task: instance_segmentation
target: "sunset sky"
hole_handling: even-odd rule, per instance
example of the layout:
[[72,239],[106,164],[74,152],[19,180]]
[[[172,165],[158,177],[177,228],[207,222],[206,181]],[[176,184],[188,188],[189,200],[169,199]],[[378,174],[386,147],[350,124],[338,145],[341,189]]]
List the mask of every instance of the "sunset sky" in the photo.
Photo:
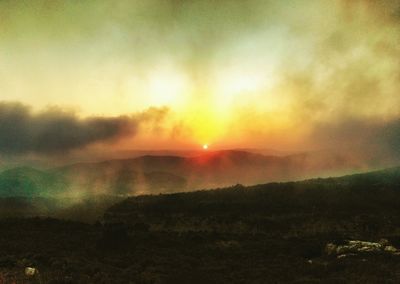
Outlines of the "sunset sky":
[[0,154],[51,153],[98,147],[118,149],[200,149],[207,143],[210,149],[241,148],[269,148],[289,150],[322,149],[342,145],[376,147],[399,154],[400,130],[400,0],[320,0],[316,1],[220,0],[122,0],[116,1],[2,0],[0,7]]

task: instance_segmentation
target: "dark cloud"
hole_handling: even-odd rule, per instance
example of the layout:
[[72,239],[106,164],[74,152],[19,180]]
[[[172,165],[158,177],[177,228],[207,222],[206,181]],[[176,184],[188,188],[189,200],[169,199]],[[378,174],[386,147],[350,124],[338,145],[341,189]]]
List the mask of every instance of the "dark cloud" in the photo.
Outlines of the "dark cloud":
[[[139,121],[152,119],[151,117],[155,110],[151,110],[150,114],[142,114],[135,116],[101,117],[91,117],[83,119],[79,118],[76,114],[58,109],[50,109],[36,114],[32,112],[28,106],[17,103],[8,103],[2,102],[0,105],[0,153],[9,154],[39,153],[44,154],[59,153],[81,148],[97,142],[108,142],[113,141],[124,136],[136,134]],[[165,114],[165,110],[157,114],[156,120],[160,120],[160,115]]]

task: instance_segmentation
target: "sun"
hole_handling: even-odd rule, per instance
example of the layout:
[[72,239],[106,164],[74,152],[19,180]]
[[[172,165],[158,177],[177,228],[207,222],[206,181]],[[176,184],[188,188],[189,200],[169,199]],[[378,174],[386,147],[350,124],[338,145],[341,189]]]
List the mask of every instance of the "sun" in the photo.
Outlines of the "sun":
[[204,144],[203,147],[204,150],[208,150],[208,144]]

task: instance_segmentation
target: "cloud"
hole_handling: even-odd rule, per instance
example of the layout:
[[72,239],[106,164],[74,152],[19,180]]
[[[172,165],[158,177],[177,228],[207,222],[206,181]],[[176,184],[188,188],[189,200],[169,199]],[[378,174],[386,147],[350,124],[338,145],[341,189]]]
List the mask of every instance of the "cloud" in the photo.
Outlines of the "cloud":
[[163,109],[158,111],[152,108],[148,112],[144,112],[136,115],[111,117],[96,117],[80,118],[74,113],[55,108],[50,109],[37,113],[32,112],[28,106],[18,103],[0,102],[0,153],[7,154],[23,154],[28,153],[51,154],[67,152],[76,149],[83,148],[94,143],[105,142],[113,142],[123,137],[135,135],[141,122],[159,122],[166,114],[167,110]]
[[[106,113],[115,115],[145,108],[155,103],[168,102],[170,107],[177,112],[179,122],[174,125],[157,123],[156,116],[150,121],[136,125],[138,119],[143,122],[145,115],[130,122],[141,135],[149,141],[141,147],[168,147],[207,140],[211,143],[237,144],[241,146],[302,149],[311,148],[307,145],[298,146],[310,129],[322,127],[325,121],[342,129],[342,117],[350,117],[348,124],[352,124],[351,120],[375,122],[368,117],[394,118],[400,116],[400,44],[400,0],[325,0],[315,1],[293,0],[272,1],[268,0],[210,0],[168,1],[162,0],[132,1],[122,0],[117,3],[104,1],[58,1],[32,0],[28,6],[24,1],[0,1],[0,7],[8,16],[4,18],[4,31],[0,39],[4,55],[0,59],[0,90],[3,99],[17,99],[38,107],[48,104],[80,106],[85,113]],[[170,98],[149,92],[148,83],[154,78],[164,80],[158,70],[185,75],[185,91]],[[103,131],[81,139],[82,145],[117,139],[120,135]],[[255,91],[248,91],[243,85],[253,84],[253,77],[257,78]],[[123,126],[113,125],[109,131],[124,133]],[[18,146],[8,142],[7,151],[17,152]],[[112,123],[119,124],[126,119],[114,118]],[[89,121],[77,119],[79,125]],[[48,152],[48,145],[41,143]],[[171,140],[165,136],[171,132]],[[33,148],[22,145],[21,149]],[[127,148],[132,144],[124,143]]]

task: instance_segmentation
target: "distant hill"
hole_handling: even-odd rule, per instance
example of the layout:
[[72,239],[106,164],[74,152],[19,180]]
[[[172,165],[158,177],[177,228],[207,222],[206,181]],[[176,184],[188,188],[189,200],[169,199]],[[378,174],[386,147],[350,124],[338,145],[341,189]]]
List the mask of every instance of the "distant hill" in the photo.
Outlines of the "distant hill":
[[67,181],[61,176],[56,174],[38,170],[28,167],[18,167],[12,169],[6,170],[0,173],[0,197],[47,197],[56,195],[64,192],[67,188]]
[[156,171],[151,171],[143,173],[136,172],[124,167],[118,168],[113,167],[112,169],[98,165],[88,166],[86,165],[81,167],[75,167],[62,170],[56,170],[44,171],[26,167],[20,167],[7,170],[0,173],[0,198],[5,197],[24,197],[29,198],[40,197],[55,198],[62,197],[66,198],[77,197],[89,197],[95,195],[115,195],[119,196],[136,194],[151,193],[172,192],[186,189],[186,183],[185,179],[175,175],[164,172]]
[[385,170],[336,178],[314,179],[297,182],[263,184],[249,187],[238,185],[228,188],[162,195],[133,197],[113,206],[106,212],[104,219],[108,223],[123,222],[133,225],[143,223],[147,224],[154,230],[181,231],[212,231],[254,233],[263,232],[267,234],[294,236],[300,232],[304,235],[338,233],[349,234],[356,238],[360,234],[365,235],[369,233],[389,234],[400,233],[400,167]]
[[[70,191],[78,194],[89,195],[107,194],[108,195],[128,195],[182,191],[186,189],[186,180],[180,176],[161,170],[165,168],[160,166],[161,162],[152,163],[152,161],[148,161],[144,158],[137,158],[138,163],[146,162],[145,167],[137,167],[136,165],[117,161],[109,161],[100,163],[86,164],[78,164],[54,170],[51,172],[66,177],[70,184]],[[169,165],[173,166],[174,160],[179,158],[172,157],[171,159],[165,158],[162,161],[165,166]]]
[[[366,166],[339,154],[325,153],[310,154],[306,153],[287,156],[267,156],[260,154],[235,150],[222,151],[208,152],[192,157],[164,156],[154,156],[150,155],[129,159],[110,160],[96,163],[80,163],[58,168],[55,172],[75,178],[79,178],[86,181],[100,179],[101,183],[108,179],[113,179],[122,172],[125,177],[129,172],[133,176],[147,174],[151,172],[160,172],[172,175],[170,180],[175,180],[174,176],[186,179],[185,186],[187,190],[225,186],[239,183],[247,185],[275,181],[284,181],[304,179],[318,176],[339,175],[353,171],[362,169]],[[177,186],[172,182],[165,190],[158,190],[154,188],[149,188],[148,192],[153,193],[170,191],[175,192],[184,190],[183,185]]]
[[338,154],[326,153],[306,153],[287,156],[270,156],[238,150],[225,150],[227,151],[204,152],[200,155],[187,157],[147,155],[129,159],[111,160],[100,162],[74,164],[47,170],[39,170],[28,167],[19,167],[6,170],[0,173],[0,197],[45,197],[88,198],[98,195],[110,195],[121,196],[192,191],[197,189],[229,186],[238,183],[247,185],[271,182],[298,180],[319,176],[339,175],[370,167],[352,158]]

